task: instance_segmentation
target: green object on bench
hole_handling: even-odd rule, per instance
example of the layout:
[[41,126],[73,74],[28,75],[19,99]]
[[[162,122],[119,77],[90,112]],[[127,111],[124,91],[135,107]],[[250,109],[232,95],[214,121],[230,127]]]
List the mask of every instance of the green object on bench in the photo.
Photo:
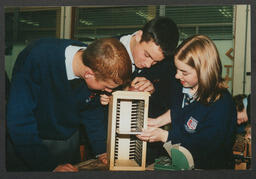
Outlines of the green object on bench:
[[173,145],[172,146],[170,142],[164,144],[164,147],[167,151],[170,157],[164,156],[161,157],[155,160],[154,167],[155,170],[192,170],[194,167],[194,163],[193,158],[190,152],[186,149],[178,144]]

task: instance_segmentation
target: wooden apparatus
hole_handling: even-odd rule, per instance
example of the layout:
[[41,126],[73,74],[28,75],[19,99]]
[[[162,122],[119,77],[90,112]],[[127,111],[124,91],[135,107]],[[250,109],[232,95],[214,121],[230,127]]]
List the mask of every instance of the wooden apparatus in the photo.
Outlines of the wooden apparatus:
[[150,94],[147,92],[118,91],[117,91],[112,94],[109,105],[108,122],[107,155],[108,153],[109,170],[121,170],[132,171],[145,170],[146,156],[146,142],[139,140],[135,135],[141,132],[142,128],[146,128],[147,124],[148,110],[149,98]]

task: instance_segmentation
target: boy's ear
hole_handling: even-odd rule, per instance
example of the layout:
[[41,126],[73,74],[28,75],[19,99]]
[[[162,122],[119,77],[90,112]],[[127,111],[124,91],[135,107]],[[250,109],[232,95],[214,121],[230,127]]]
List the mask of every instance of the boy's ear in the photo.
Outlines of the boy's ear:
[[88,68],[85,73],[84,76],[85,79],[93,78],[94,76],[94,74],[92,70]]
[[136,41],[139,42],[140,42],[140,41],[142,37],[143,32],[144,31],[140,30],[136,32],[135,37]]

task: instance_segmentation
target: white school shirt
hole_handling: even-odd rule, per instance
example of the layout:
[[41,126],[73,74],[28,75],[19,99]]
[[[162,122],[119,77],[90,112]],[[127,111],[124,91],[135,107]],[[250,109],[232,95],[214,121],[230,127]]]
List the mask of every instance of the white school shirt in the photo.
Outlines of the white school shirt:
[[66,57],[65,62],[66,67],[67,79],[70,80],[71,80],[79,78],[80,77],[77,77],[74,73],[72,66],[72,61],[73,63],[74,56],[78,51],[82,49],[86,49],[86,47],[83,47],[70,45],[67,48],[66,46],[65,53],[65,59]]

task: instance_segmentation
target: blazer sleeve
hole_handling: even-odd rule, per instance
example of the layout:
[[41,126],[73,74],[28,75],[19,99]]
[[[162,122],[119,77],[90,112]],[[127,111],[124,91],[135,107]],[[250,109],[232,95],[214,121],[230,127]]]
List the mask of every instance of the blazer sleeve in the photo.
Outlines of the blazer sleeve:
[[10,94],[7,106],[7,130],[10,135],[12,141],[14,145],[16,151],[19,156],[31,170],[40,171],[48,170],[52,170],[56,167],[55,164],[54,157],[51,157],[46,147],[42,143],[41,139],[39,137],[39,133],[37,129],[37,121],[35,117],[34,111],[37,106],[37,98],[40,91],[40,71],[33,61],[33,57],[28,56],[29,49],[27,48],[18,56],[13,73],[13,76],[11,84]]
[[153,84],[155,89],[154,93],[150,96],[149,113],[149,117],[155,118],[162,114],[168,110],[173,97],[176,95],[176,90],[178,83],[176,79],[175,78],[176,69],[174,65],[173,60],[172,58],[168,59],[165,59],[161,62],[160,62],[149,69],[148,69],[147,73],[145,77],[150,80]]
[[94,153],[96,155],[101,154],[106,152],[106,146],[107,126],[107,122],[105,117],[104,119],[104,109],[102,106],[96,105],[94,105],[92,106],[81,112],[82,119],[83,117],[82,123],[84,126]]

